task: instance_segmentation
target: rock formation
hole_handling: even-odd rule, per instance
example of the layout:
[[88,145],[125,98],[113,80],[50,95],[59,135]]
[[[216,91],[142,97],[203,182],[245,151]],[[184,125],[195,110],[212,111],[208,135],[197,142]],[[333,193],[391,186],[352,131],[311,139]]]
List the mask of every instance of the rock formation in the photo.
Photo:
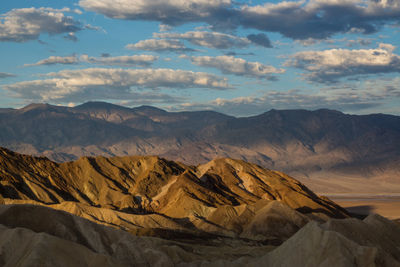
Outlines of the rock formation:
[[56,163],[46,158],[23,155],[1,148],[0,155],[0,266],[203,266],[333,266],[400,266],[400,225],[377,215],[371,215],[362,221],[349,216],[346,211],[327,198],[315,194],[300,182],[283,173],[266,169],[254,164],[227,158],[217,159],[198,166],[191,166],[154,156],[114,157],[84,157],[74,162]]

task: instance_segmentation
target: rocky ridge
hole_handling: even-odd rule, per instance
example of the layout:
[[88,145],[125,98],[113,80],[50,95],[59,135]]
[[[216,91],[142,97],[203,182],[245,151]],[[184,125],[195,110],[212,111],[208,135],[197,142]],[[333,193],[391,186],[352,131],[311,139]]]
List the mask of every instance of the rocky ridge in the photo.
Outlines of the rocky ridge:
[[301,183],[283,173],[266,169],[243,161],[225,158],[214,160],[198,166],[189,166],[154,156],[80,158],[76,162],[56,163],[46,158],[23,155],[1,148],[0,153],[0,256],[0,264],[4,266],[99,266],[290,266],[299,265],[305,266],[400,266],[400,225],[377,215],[371,215],[363,220],[351,218],[346,211],[325,197],[316,195]]
[[1,178],[0,201],[6,204],[21,203],[38,204],[62,210],[108,225],[134,232],[142,232],[146,229],[162,229],[195,232],[204,232],[229,236],[241,236],[251,239],[260,240],[277,238],[267,234],[273,232],[272,228],[262,229],[258,225],[270,219],[288,221],[287,233],[281,233],[286,237],[291,235],[311,219],[325,220],[331,217],[343,218],[348,216],[344,210],[328,199],[316,195],[301,183],[282,173],[265,169],[239,160],[225,159],[218,159],[196,167],[170,161],[154,156],[119,157],[109,158],[102,157],[90,158],[85,157],[74,162],[56,163],[44,158],[36,158],[15,153],[5,149],[0,149],[0,174]]

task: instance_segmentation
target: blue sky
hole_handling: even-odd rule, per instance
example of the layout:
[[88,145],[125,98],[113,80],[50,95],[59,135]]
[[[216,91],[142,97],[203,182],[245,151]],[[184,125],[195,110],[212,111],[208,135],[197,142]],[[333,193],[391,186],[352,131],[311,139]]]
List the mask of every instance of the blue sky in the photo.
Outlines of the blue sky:
[[400,2],[396,0],[319,0],[287,1],[175,0],[151,1],[137,0],[15,1],[4,0],[0,8],[0,107],[19,107],[32,103],[44,102],[59,105],[76,105],[89,101],[105,101],[128,106],[152,105],[171,110],[199,110],[210,109],[240,116],[262,113],[270,109],[311,109],[328,108],[356,114],[377,113],[400,114],[400,36]]

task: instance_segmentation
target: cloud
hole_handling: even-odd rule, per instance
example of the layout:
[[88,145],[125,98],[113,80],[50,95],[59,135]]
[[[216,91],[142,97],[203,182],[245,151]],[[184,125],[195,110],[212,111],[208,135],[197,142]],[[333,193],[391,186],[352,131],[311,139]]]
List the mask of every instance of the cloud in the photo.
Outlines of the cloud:
[[396,0],[340,0],[308,0],[310,1],[280,2],[275,4],[269,3],[253,6],[246,5],[240,7],[240,18],[241,26],[252,28],[264,31],[277,32],[289,38],[303,40],[311,38],[316,39],[325,39],[337,33],[357,32],[368,34],[376,32],[385,24],[398,21],[400,18],[400,3]]
[[346,37],[342,37],[344,38],[336,39],[315,39],[311,38],[300,40],[298,40],[294,41],[298,44],[300,44],[303,46],[310,46],[322,44],[327,44],[331,46],[341,45],[342,46],[344,45],[348,47],[354,47],[367,46],[371,45],[376,38],[373,38],[359,37],[355,39],[348,38]]
[[371,38],[358,38],[355,40],[348,40],[346,45],[349,47],[360,46],[368,46],[372,44],[373,39]]
[[79,57],[75,55],[63,57],[59,56],[50,56],[49,58],[41,60],[33,64],[24,64],[25,67],[46,65],[50,65],[61,64],[66,65],[77,64],[83,62],[87,63],[100,65],[119,66],[139,66],[146,67],[150,66],[150,65],[159,58],[157,56],[149,55],[142,55],[122,56],[112,57],[108,54],[104,54],[106,55],[101,57],[90,57],[87,55],[82,55]]
[[83,100],[98,99],[118,99],[125,100],[129,99],[137,93],[133,90],[146,89],[153,89],[151,90],[166,88],[182,89],[195,88],[203,88],[219,90],[224,90],[232,88],[227,81],[227,79],[206,73],[181,70],[163,69],[117,69],[95,68],[75,70],[64,70],[59,72],[46,74],[47,78],[42,80],[25,81],[12,84],[4,85],[3,89],[7,90],[15,94],[19,98],[35,101],[83,102]]
[[79,41],[78,40],[78,39],[75,34],[74,32],[71,32],[64,36],[64,39],[69,40],[75,42]]
[[12,77],[15,77],[16,75],[9,73],[0,72],[0,79]]
[[[164,104],[174,104],[174,105],[182,103],[187,100],[187,98],[180,96],[150,92],[135,92],[130,98],[129,100],[120,100],[117,104],[125,106],[151,105]],[[109,99],[104,99],[107,100]]]
[[272,45],[270,39],[267,37],[268,36],[262,33],[258,33],[260,34],[251,34],[246,37],[253,43],[267,48],[272,48]]
[[80,58],[81,61],[93,64],[103,65],[107,65],[114,66],[112,65],[123,66],[140,66],[147,67],[151,65],[152,63],[158,59],[158,56],[148,55],[141,55],[123,56],[111,57],[111,56],[96,58],[98,57],[90,57],[87,55],[82,55]]
[[[385,100],[400,98],[400,79],[396,78],[387,81],[381,80],[371,80],[367,81],[359,88],[350,85],[342,86],[337,88],[331,87],[326,88],[318,92],[313,92],[297,90],[279,91],[269,91],[257,96],[251,96],[239,97],[231,99],[218,98],[209,102],[203,103],[184,103],[169,107],[170,110],[178,111],[185,110],[213,110],[224,113],[239,116],[257,115],[272,109],[305,109],[312,110],[324,108],[339,110],[347,112],[359,112],[365,110],[372,110],[377,107],[385,105]],[[395,111],[400,113],[400,108]]]
[[255,29],[266,32],[277,32],[287,37],[298,40],[315,39],[326,39],[337,33],[358,32],[368,34],[376,32],[384,25],[398,22],[400,18],[400,2],[396,0],[318,0],[284,1],[276,3],[267,3],[260,5],[240,5],[237,1],[225,0],[167,0],[163,1],[159,0],[150,1],[144,0],[119,0],[117,5],[114,0],[80,0],[79,4],[86,9],[100,13],[112,18],[135,20],[143,20],[158,21],[167,25],[177,25],[194,22],[206,22],[215,29],[235,29],[239,27]]
[[241,58],[237,58],[232,56],[219,56],[215,57],[205,56],[193,56],[189,57],[184,55],[183,57],[190,59],[192,63],[199,66],[208,67],[219,69],[222,73],[227,74],[235,74],[233,75],[261,78],[273,79],[272,74],[281,74],[286,71],[283,69],[278,69],[272,66],[266,65],[259,62],[249,62]]
[[225,11],[232,4],[231,0],[154,0],[150,1],[146,0],[120,0],[117,2],[109,0],[80,0],[79,5],[85,9],[97,12],[105,15],[108,17],[120,19],[139,20],[159,21],[167,25],[178,25],[187,22],[210,20],[219,13]]
[[24,64],[25,67],[35,66],[48,65],[62,64],[65,65],[78,64],[79,62],[79,60],[77,56],[73,55],[71,56],[62,57],[60,56],[51,56],[48,58],[44,59],[32,64]]
[[78,9],[74,9],[73,12],[76,14],[81,15],[84,13],[82,11]]
[[152,51],[161,52],[175,52],[179,53],[195,51],[195,50],[186,47],[181,41],[173,39],[149,39],[147,40],[143,40],[138,42],[134,44],[128,44],[126,47],[127,49],[136,50]]
[[70,9],[66,8],[62,9],[42,8],[33,8],[14,9],[0,16],[0,41],[21,42],[26,42],[32,40],[37,40],[41,34],[46,33],[50,35],[63,34],[67,34],[67,36],[74,37],[75,32],[82,30],[82,25],[72,17],[64,15],[64,12],[70,12]]
[[251,42],[249,39],[235,36],[228,34],[216,32],[198,31],[192,31],[184,33],[154,33],[154,37],[161,38],[186,40],[195,45],[212,48],[221,49],[240,48],[247,47]]
[[377,49],[362,49],[358,50],[340,49],[334,49],[319,51],[309,51],[299,52],[291,56],[289,60],[285,64],[286,66],[290,66],[302,69],[306,71],[305,78],[311,81],[323,83],[337,82],[340,78],[360,75],[386,73],[400,72],[400,56],[393,53],[395,48],[393,45],[381,43]]
[[311,95],[295,90],[281,92],[277,91],[272,91],[261,96],[252,96],[240,97],[229,99],[218,98],[208,103],[185,103],[169,108],[174,111],[183,110],[212,110],[236,116],[244,116],[257,115],[265,112],[271,109],[304,109],[313,110],[323,108],[327,108],[339,110],[360,110],[373,107],[380,105],[375,102],[365,102],[358,99],[349,99],[342,97],[334,99],[319,95]]
[[161,24],[159,26],[159,31],[162,32],[166,32],[171,30],[173,28],[169,25]]
[[255,54],[251,52],[247,53],[238,53],[234,51],[229,51],[225,53],[225,55],[230,56],[254,56]]

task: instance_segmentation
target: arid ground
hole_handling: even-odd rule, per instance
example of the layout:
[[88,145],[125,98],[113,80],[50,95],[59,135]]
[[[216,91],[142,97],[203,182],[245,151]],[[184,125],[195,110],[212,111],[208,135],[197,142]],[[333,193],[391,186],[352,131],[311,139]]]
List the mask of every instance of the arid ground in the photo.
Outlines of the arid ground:
[[341,196],[329,197],[338,204],[345,208],[350,212],[355,214],[366,215],[376,213],[390,219],[400,219],[400,196],[358,196],[354,197],[347,195],[349,196]]

